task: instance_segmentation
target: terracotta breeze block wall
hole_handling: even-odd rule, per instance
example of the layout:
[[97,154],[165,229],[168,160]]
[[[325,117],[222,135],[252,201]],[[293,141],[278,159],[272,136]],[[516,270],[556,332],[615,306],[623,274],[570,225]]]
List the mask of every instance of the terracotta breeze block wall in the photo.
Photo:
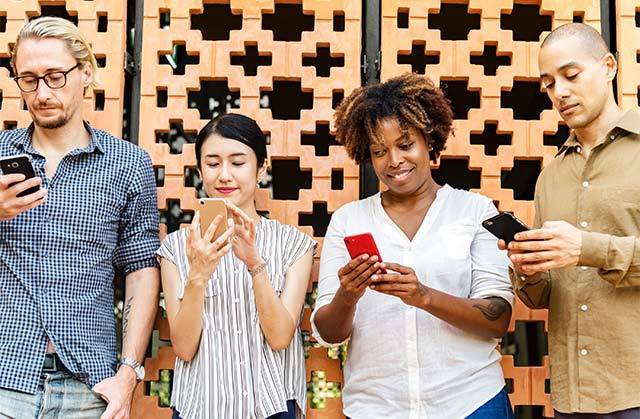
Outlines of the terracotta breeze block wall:
[[640,49],[640,1],[636,0],[616,0],[617,43],[618,57],[618,93],[619,103],[624,109],[634,108],[640,105],[640,97],[639,93],[640,81],[640,76],[638,62],[638,53]]
[[[600,4],[596,0],[558,1],[518,1],[506,0],[457,2],[394,0],[382,0],[382,80],[409,71],[417,71],[431,77],[453,101],[455,112],[455,134],[449,138],[446,149],[437,165],[433,167],[435,178],[448,180],[493,198],[500,210],[512,211],[530,225],[534,219],[533,188],[540,169],[553,158],[568,133],[540,85],[537,58],[541,41],[551,29],[573,21],[581,21],[600,29]],[[545,381],[548,377],[546,355],[540,365],[515,366],[514,357],[521,348],[516,347],[515,353],[503,356],[502,366],[511,391],[510,398],[513,406],[544,406],[544,416],[553,416],[549,396],[545,391]],[[544,321],[546,330],[546,310],[530,310],[517,300],[509,332],[517,334],[516,326],[523,322]],[[526,190],[512,185],[514,178],[531,178]],[[636,78],[621,88],[636,95],[638,82]],[[620,0],[633,18],[636,10],[625,0]],[[625,59],[635,60],[635,45]],[[503,348],[503,353],[509,353],[509,348]]]
[[126,0],[98,0],[94,1],[74,0],[61,1],[41,0],[24,0],[22,1],[4,1],[0,3],[0,90],[2,94],[0,104],[0,120],[3,124],[2,128],[25,127],[31,122],[28,112],[24,111],[19,89],[13,80],[9,62],[10,46],[15,44],[16,36],[23,25],[31,18],[42,14],[64,16],[74,21],[88,38],[99,62],[98,76],[99,84],[96,89],[96,95],[90,88],[84,100],[84,110],[86,118],[96,127],[110,132],[117,136],[122,135],[122,125],[124,78],[123,64],[124,60],[126,28]]

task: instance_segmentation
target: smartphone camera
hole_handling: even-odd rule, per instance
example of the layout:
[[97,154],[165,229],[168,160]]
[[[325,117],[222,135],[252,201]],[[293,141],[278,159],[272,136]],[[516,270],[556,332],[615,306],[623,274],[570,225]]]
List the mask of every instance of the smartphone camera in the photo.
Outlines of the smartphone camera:
[[12,162],[11,165],[12,168],[17,168],[19,167],[19,163],[17,162]]

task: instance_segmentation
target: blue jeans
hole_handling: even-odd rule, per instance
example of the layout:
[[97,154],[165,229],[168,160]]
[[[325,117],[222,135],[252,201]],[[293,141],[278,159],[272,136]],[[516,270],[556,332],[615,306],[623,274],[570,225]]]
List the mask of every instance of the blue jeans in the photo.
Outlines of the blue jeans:
[[43,373],[36,394],[31,394],[5,389],[0,389],[0,417],[18,419],[63,418],[86,419],[96,419],[100,417],[106,408],[106,402],[93,393],[89,387],[65,372],[56,372],[54,373]]
[[[296,419],[296,402],[293,400],[289,400],[287,403],[287,412],[281,412],[271,416],[265,419]],[[174,409],[172,419],[182,419],[178,411]]]
[[506,388],[503,388],[499,393],[467,417],[467,419],[513,419],[514,415],[507,393]]

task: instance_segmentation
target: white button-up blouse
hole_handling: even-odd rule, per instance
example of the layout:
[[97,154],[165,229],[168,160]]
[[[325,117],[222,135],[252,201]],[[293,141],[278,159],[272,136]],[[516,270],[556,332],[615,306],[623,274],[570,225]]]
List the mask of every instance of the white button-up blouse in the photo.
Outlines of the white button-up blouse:
[[[345,414],[353,419],[364,418],[463,418],[495,396],[505,384],[500,365],[501,356],[497,349],[498,339],[480,337],[457,328],[424,311],[404,304],[400,299],[368,289],[357,305],[344,373],[343,401]],[[480,225],[483,220],[498,213],[490,199],[478,194],[452,188],[446,185],[440,189],[413,240],[409,240],[383,209],[380,194],[345,205],[334,213],[325,238],[321,257],[317,300],[312,322],[314,337],[324,346],[331,346],[322,340],[313,321],[315,313],[321,307],[331,302],[339,286],[337,271],[350,260],[343,240],[345,236],[369,232],[373,235],[383,261],[394,262],[413,268],[420,280],[430,287],[459,297],[474,298],[501,297],[513,304],[513,294],[508,275],[508,260],[506,253],[497,249],[497,240]]]

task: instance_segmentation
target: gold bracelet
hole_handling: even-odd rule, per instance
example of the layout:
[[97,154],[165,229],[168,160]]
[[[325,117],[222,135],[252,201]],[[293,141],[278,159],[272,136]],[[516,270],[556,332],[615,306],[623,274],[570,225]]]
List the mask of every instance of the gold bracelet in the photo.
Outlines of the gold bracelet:
[[262,272],[266,270],[267,266],[267,263],[265,261],[258,265],[258,266],[251,270],[249,270],[250,275],[253,277]]

